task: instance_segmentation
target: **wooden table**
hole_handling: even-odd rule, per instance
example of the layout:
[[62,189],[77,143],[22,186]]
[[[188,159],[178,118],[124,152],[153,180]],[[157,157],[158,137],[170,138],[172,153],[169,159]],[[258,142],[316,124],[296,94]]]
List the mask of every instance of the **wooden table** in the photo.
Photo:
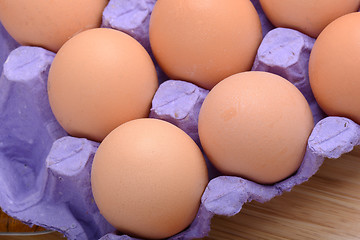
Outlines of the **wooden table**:
[[[264,204],[253,202],[246,204],[238,215],[231,217],[223,217],[217,216],[212,219],[212,229],[208,237],[202,240],[236,240],[240,239],[253,240],[283,240],[287,239],[302,240],[316,240],[345,240],[360,239],[360,148],[358,147],[353,151],[335,160],[327,159],[317,174],[312,177],[308,182],[296,187],[290,192],[275,198]],[[15,236],[9,237],[0,236],[0,239],[9,240],[41,239],[54,240],[63,239],[60,234],[54,233],[42,236],[46,238],[36,238],[32,236],[20,238]]]
[[215,217],[212,221],[212,230],[206,240],[235,240],[240,239],[255,240],[283,240],[287,239],[300,240],[326,240],[356,240],[360,239],[360,148],[358,147],[350,153],[344,155],[338,159],[327,159],[320,169],[308,182],[296,187],[290,192],[275,198],[264,204],[253,202],[245,205],[241,212],[237,215],[229,218],[225,217]]

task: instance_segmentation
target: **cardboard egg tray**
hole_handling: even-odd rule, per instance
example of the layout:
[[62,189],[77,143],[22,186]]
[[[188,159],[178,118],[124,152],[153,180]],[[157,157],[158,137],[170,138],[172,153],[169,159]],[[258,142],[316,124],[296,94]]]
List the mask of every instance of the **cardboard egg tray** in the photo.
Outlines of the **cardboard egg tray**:
[[[19,46],[0,25],[0,103],[0,207],[8,214],[30,225],[37,225],[63,233],[69,239],[133,239],[125,235],[117,234],[115,230],[100,214],[92,195],[90,183],[91,164],[99,143],[80,138],[70,137],[59,125],[51,112],[47,95],[47,79],[49,68],[56,54],[38,47]],[[316,125],[309,139],[304,159],[298,171],[287,179],[272,185],[262,185],[239,177],[223,176],[208,162],[210,181],[201,199],[201,205],[197,215],[191,226],[169,239],[191,239],[205,237],[210,229],[210,220],[215,214],[230,216],[239,213],[244,203],[251,201],[265,202],[306,181],[317,172],[325,158],[337,158],[360,144],[360,126],[349,119],[341,117],[327,117],[318,106],[309,86],[308,71],[308,62],[311,50],[315,40],[295,30],[282,28],[274,28],[265,17],[257,0],[253,0],[254,4],[259,13],[262,24],[264,38],[258,50],[252,70],[272,72],[289,80],[302,92],[311,107]],[[166,120],[178,126],[186,132],[199,144],[197,125],[199,111],[208,91],[187,82],[176,80],[168,80],[165,74],[157,67],[159,78],[161,84],[153,99],[150,117]],[[109,2],[108,7],[104,10],[102,27],[113,28],[127,33],[136,39],[151,53],[148,37],[148,27],[151,12],[156,0],[136,0],[132,1],[116,0]]]

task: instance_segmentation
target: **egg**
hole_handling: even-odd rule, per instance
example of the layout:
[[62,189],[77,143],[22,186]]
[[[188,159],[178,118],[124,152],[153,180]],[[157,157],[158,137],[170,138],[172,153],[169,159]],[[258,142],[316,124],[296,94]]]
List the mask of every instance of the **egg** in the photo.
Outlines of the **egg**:
[[360,13],[352,13],[339,18],[326,27],[319,36],[315,43],[310,56],[309,65],[309,70],[310,84],[316,100],[322,109],[329,115],[347,117],[355,121],[360,125],[360,82],[359,78],[360,74],[360,57],[360,28]]
[[122,232],[130,235],[148,239],[160,239],[169,237],[185,229],[194,219],[199,208],[201,196],[208,182],[207,167],[201,151],[192,139],[184,132],[174,125],[162,120],[148,118],[134,120],[121,125],[109,134],[101,144],[95,155],[91,173],[91,184],[95,201],[102,215],[115,227]]
[[158,0],[155,5],[150,20],[150,42],[153,53],[162,70],[171,78],[177,80],[185,80],[207,89],[211,89],[214,85],[223,79],[233,74],[251,69],[256,53],[262,39],[262,31],[259,17],[252,3],[248,0],[227,0],[223,1],[213,0],[204,0],[200,1],[186,0]]
[[273,24],[277,27],[282,27],[295,29],[308,35],[314,38],[316,38],[325,27],[335,19],[348,13],[358,11],[360,4],[360,0],[315,0],[317,1],[311,0],[260,0],[260,3],[266,15]]
[[62,0],[0,0],[0,21],[12,37],[22,45],[40,46],[52,51],[57,52],[60,47],[69,39],[76,34],[87,29],[100,27],[102,17],[102,13],[109,0],[70,0],[72,1]]
[[105,136],[122,123],[139,118],[147,117],[149,113],[152,99],[158,87],[157,74],[153,63],[148,53],[137,41],[128,35],[119,31],[111,29],[100,28],[83,31],[65,43],[56,55],[49,72],[48,83],[48,95],[51,108],[60,125],[72,136],[83,137],[100,142]]
[[265,72],[250,71],[233,75],[223,80],[212,89],[201,107],[199,118],[199,135],[201,144],[207,156],[214,166],[224,174],[239,176],[263,184],[272,184],[288,177],[298,169],[303,159],[307,144],[307,140],[314,126],[314,122],[310,108],[306,100],[299,90],[287,80],[277,75]]

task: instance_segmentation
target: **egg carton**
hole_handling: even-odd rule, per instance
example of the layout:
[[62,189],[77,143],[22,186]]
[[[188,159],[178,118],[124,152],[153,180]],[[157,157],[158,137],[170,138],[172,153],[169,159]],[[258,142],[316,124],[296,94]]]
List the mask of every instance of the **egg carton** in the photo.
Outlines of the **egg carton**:
[[[50,109],[47,92],[47,80],[49,68],[56,54],[38,47],[19,46],[6,32],[0,24],[0,71],[4,65],[0,80],[0,205],[3,211],[29,225],[38,225],[51,230],[59,231],[69,239],[117,239],[135,239],[128,236],[119,234],[101,215],[93,199],[90,183],[90,174],[93,157],[100,143],[69,136],[57,122]],[[272,72],[289,80],[304,94],[311,108],[316,124],[310,136],[303,161],[297,172],[288,178],[273,185],[263,185],[238,177],[221,175],[207,159],[210,181],[201,199],[201,204],[196,217],[188,228],[169,239],[186,239],[201,238],[207,235],[210,230],[210,220],[215,215],[232,216],[240,212],[243,204],[254,200],[263,203],[281,194],[306,181],[315,174],[326,158],[337,158],[360,144],[360,126],[349,119],[341,117],[327,117],[318,106],[309,86],[308,71],[308,60],[315,40],[295,30],[282,28],[274,28],[266,18],[257,0],[252,1],[258,12],[262,23],[264,38],[258,50],[252,70]],[[159,78],[161,84],[153,99],[149,117],[163,119],[176,125],[186,132],[200,145],[197,129],[198,116],[202,103],[209,91],[187,82],[176,80],[168,80],[165,74],[157,67]],[[111,0],[103,13],[103,22],[102,27],[113,28],[127,33],[136,39],[151,53],[148,36],[149,21],[151,12],[156,0]]]

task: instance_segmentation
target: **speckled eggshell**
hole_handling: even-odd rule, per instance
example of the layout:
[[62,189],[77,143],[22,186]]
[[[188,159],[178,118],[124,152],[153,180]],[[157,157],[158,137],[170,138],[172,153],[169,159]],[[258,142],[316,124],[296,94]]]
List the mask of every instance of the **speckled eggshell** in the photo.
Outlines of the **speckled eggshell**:
[[326,26],[337,18],[346,14],[357,11],[360,6],[360,0],[300,0],[260,0],[261,5],[265,13],[269,19],[275,26],[296,29],[312,37],[316,38]]
[[205,99],[200,111],[199,120],[199,131],[200,141],[207,156],[217,169],[226,175],[240,176],[259,183],[272,184],[290,176],[298,169],[303,159],[307,144],[307,140],[314,126],[311,110],[305,98],[297,88],[285,79],[277,75],[265,72],[252,71],[236,74],[227,78],[215,86]]
[[180,1],[174,0],[158,0],[155,5],[150,20],[150,42],[153,53],[157,61],[165,73],[172,79],[189,81],[199,86],[210,90],[214,85],[230,75],[243,71],[250,70],[258,47],[262,38],[262,31],[259,16],[250,0],[228,0],[224,1],[210,0],[197,1],[189,0]]
[[85,31],[77,35],[67,42],[56,55],[49,72],[48,87],[49,100],[53,112],[58,121],[70,135],[78,137],[85,137],[92,140],[101,141],[105,136],[122,123],[138,118],[147,117],[150,111],[151,101],[158,86],[157,76],[153,62],[144,48],[134,39],[128,35],[119,31],[111,29],[99,28]]
[[359,44],[360,40],[360,12],[349,14],[339,18],[326,27],[320,35],[315,43],[310,56],[309,65],[309,74],[311,87],[318,103],[323,110],[329,115],[347,117],[360,124],[360,82],[359,78],[360,74],[360,61],[359,57],[360,53],[360,48]]
[[102,13],[109,0],[94,0],[89,2],[88,0],[73,0],[69,1],[57,0],[34,0],[30,1],[26,0],[0,0],[0,20],[12,37],[22,45],[40,46],[55,52],[69,39],[76,34],[87,29],[99,27],[101,24]]
[[166,238],[178,233],[191,224],[199,209],[201,196],[208,182],[207,168],[201,151],[192,139],[184,132],[174,125],[162,120],[146,118],[134,120],[121,125],[109,134],[101,144],[95,155],[91,175],[91,181],[94,197],[102,215],[116,228],[125,233],[143,238],[158,239]]

